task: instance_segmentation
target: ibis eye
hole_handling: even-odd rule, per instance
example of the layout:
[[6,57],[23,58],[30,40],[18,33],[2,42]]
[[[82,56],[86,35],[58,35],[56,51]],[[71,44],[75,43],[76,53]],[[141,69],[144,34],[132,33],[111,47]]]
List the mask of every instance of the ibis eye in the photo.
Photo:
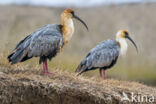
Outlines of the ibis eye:
[[71,11],[71,14],[74,15],[74,13],[75,12]]
[[125,36],[128,36],[129,35],[128,32],[124,32]]

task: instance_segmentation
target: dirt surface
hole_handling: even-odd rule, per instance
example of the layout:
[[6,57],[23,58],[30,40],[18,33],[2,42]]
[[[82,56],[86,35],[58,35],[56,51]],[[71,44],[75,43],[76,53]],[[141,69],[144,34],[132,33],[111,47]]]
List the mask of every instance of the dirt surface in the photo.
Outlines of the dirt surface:
[[58,70],[56,70],[54,75],[43,75],[42,72],[35,72],[28,70],[20,70],[10,69],[0,73],[0,100],[1,104],[131,104],[129,103],[135,104],[132,102],[128,102],[122,101],[123,96],[123,92],[130,97],[132,92],[136,94],[147,95],[151,95],[155,97],[156,97],[156,89],[151,87],[148,87],[144,85],[134,82],[129,82],[110,79],[105,80],[97,78],[87,78],[80,76],[81,77],[76,77],[76,75],[72,73],[66,72],[61,72]]

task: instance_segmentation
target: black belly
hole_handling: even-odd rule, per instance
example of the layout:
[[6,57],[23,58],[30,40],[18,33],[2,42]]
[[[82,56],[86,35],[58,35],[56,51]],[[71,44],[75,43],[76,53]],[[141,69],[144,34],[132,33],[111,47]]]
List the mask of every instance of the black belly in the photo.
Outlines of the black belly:
[[107,66],[99,67],[93,67],[90,69],[86,69],[86,71],[90,70],[94,70],[100,68],[98,69],[106,70],[112,67],[116,64],[118,57],[118,56],[114,59],[116,60],[112,60],[111,64]]
[[107,66],[99,67],[93,67],[89,69],[87,68],[85,69],[80,73],[93,70],[98,69],[106,70],[112,67],[116,64],[118,57],[118,56],[114,59],[116,60],[112,60],[111,64]]
[[111,64],[108,66],[100,67],[100,69],[106,70],[112,67],[116,64],[118,57],[118,56],[114,59],[116,60],[112,60]]
[[49,54],[48,56],[44,56],[44,55],[40,57],[39,64],[40,64],[46,60],[49,59],[50,60],[57,55],[57,54],[59,50],[57,49],[56,49],[50,53]]

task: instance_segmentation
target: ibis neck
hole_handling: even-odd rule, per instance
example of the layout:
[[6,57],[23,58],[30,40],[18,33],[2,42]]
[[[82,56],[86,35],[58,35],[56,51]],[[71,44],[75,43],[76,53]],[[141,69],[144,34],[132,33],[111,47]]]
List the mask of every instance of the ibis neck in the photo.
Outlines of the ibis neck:
[[125,55],[127,51],[127,46],[128,48],[126,39],[120,37],[115,39],[117,40],[115,41],[119,42],[120,48],[120,53],[121,55]]
[[67,43],[71,38],[74,32],[74,27],[73,20],[71,18],[65,17],[63,18],[62,19],[62,27],[63,25],[62,29],[62,33],[64,40],[65,43]]

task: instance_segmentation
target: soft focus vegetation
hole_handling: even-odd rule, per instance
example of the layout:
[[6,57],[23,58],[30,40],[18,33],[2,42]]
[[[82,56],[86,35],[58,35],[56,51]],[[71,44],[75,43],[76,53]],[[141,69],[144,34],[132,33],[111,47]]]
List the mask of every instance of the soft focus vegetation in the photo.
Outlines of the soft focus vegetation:
[[[75,8],[76,14],[82,18],[88,25],[89,29],[89,32],[87,32],[83,25],[78,22],[74,19],[75,27],[75,32],[73,37],[71,41],[65,46],[63,50],[58,56],[48,63],[51,69],[56,69],[54,68],[67,70],[70,72],[74,72],[76,67],[89,51],[93,47],[101,41],[110,38],[115,38],[116,32],[120,29],[127,29],[130,33],[131,36],[135,41],[138,46],[139,50],[138,55],[132,44],[128,41],[129,48],[126,57],[120,57],[116,65],[111,69],[107,71],[108,77],[121,79],[126,80],[131,80],[140,81],[146,83],[150,85],[156,85],[156,56],[155,52],[156,52],[155,42],[156,37],[155,33],[156,29],[156,13],[155,15],[156,8],[156,4],[134,4],[136,5],[130,4],[132,5],[126,5],[114,6],[114,5],[102,7],[90,8],[85,8],[81,9]],[[11,66],[10,65],[7,60],[7,56],[19,41],[29,34],[33,32],[37,29],[45,25],[46,24],[50,24],[54,23],[59,24],[60,22],[60,15],[64,8],[47,8],[41,7],[19,6],[0,6],[0,39],[1,37],[0,44],[0,66],[6,66],[11,68],[15,67],[34,68],[34,70],[38,68],[42,68],[43,67],[38,65],[38,58],[35,58],[26,62]],[[98,70],[94,71],[83,74],[90,77],[93,76],[98,76]]]

